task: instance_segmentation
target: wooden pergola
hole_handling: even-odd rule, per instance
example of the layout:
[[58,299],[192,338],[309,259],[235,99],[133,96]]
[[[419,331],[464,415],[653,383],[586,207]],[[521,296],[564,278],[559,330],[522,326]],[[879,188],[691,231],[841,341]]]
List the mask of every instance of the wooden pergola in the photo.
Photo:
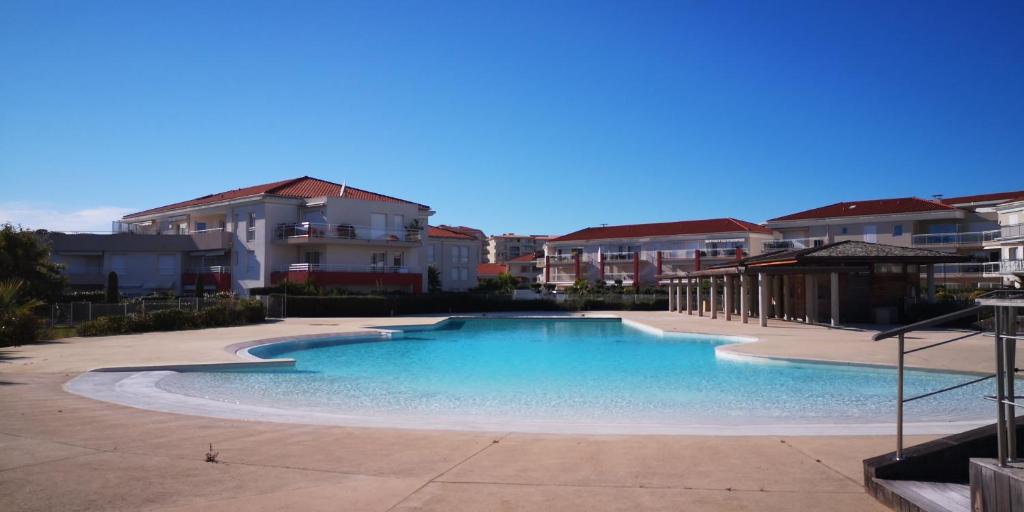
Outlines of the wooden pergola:
[[[921,266],[927,275],[926,297],[929,302],[934,301],[935,287],[933,264],[961,262],[967,257],[935,251],[854,241],[844,241],[812,248],[780,251],[753,256],[705,269],[657,276],[660,284],[669,287],[669,310],[718,318],[720,313],[729,321],[736,314],[747,324],[751,316],[757,317],[761,326],[766,326],[769,318],[819,324],[822,315],[818,308],[825,304],[829,313],[826,322],[834,327],[840,324],[842,313],[840,302],[843,295],[852,296],[860,310],[876,307],[892,308],[891,303],[902,299],[895,291],[906,294],[906,287],[919,287]],[[847,292],[842,294],[841,282],[846,284]],[[825,296],[820,292],[826,289],[829,293]],[[866,291],[866,301],[860,295]]]

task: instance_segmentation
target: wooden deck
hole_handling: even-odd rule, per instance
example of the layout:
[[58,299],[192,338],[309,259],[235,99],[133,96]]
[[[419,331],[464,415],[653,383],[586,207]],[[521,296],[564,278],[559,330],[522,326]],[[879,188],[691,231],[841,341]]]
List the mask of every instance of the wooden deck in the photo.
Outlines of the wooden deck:
[[927,512],[971,512],[970,486],[964,484],[876,479],[879,484],[885,487],[922,511]]

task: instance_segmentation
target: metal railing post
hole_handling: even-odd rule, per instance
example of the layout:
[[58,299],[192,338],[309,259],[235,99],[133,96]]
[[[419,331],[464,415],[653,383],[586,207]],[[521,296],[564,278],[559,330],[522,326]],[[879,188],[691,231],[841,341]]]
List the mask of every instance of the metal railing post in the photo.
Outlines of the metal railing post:
[[905,349],[905,342],[904,333],[898,334],[898,373],[897,406],[897,439],[896,460],[903,460],[903,427],[904,405],[904,371]]
[[1007,450],[1008,462],[1017,458],[1016,419],[1015,372],[1016,335],[1016,307],[1004,307],[1004,325],[1004,332],[1008,337],[1003,340],[1005,358],[1004,367],[1006,373],[1005,386],[1007,401],[1005,405]]
[[1005,376],[1004,353],[1002,337],[1003,331],[1003,312],[1001,307],[995,307],[994,326],[994,333],[996,364],[996,370],[997,392],[996,396],[997,410],[997,450],[998,464],[1005,467],[1007,460],[1007,446],[1005,416],[1006,407],[1004,402],[1006,398],[1005,389]]

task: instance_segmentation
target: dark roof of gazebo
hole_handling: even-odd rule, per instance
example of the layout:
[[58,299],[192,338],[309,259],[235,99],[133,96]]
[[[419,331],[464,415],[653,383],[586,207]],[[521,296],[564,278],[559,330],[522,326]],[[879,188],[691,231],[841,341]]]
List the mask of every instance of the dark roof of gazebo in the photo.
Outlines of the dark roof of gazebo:
[[708,268],[724,268],[740,266],[756,266],[780,264],[785,262],[802,263],[823,263],[828,264],[851,263],[897,262],[914,264],[949,263],[967,261],[968,257],[950,253],[932,250],[856,241],[841,241],[830,244],[803,249],[783,250],[747,257],[737,261]]

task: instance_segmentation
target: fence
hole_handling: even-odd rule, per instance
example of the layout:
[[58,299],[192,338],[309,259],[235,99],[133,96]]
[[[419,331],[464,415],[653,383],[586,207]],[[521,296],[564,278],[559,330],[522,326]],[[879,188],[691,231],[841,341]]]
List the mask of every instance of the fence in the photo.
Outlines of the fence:
[[[75,325],[102,317],[140,315],[166,310],[201,311],[217,305],[236,302],[237,298],[208,298],[184,297],[179,299],[159,301],[130,301],[108,304],[84,302],[66,302],[49,304],[47,320],[50,327]],[[252,298],[262,302],[268,318],[284,318],[286,314],[286,299],[284,295],[276,294]]]

